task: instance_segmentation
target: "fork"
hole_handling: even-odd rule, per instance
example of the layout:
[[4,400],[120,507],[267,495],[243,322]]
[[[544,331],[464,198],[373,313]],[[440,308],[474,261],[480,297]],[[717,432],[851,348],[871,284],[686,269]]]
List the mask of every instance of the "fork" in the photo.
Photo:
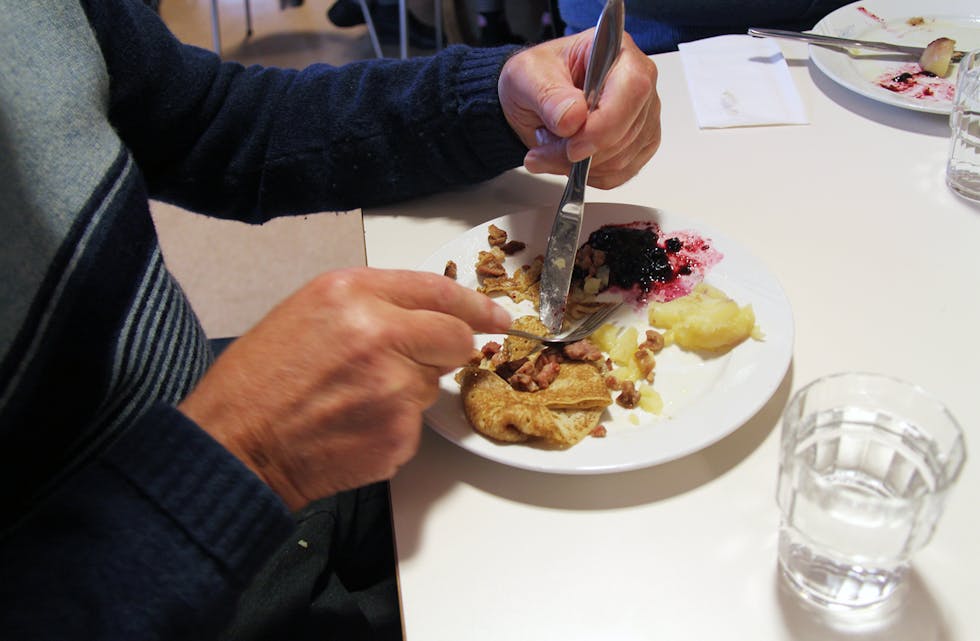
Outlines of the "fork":
[[588,337],[593,333],[623,305],[622,301],[608,304],[585,318],[580,324],[569,330],[553,336],[543,336],[515,329],[509,329],[502,332],[508,335],[537,341],[546,346],[559,346],[576,342]]

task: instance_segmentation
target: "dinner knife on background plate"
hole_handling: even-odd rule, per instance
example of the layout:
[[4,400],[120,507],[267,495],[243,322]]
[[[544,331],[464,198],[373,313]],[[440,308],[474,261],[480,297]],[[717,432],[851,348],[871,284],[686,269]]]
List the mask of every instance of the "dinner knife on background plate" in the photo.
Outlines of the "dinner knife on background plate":
[[[591,158],[587,158],[573,164],[550,234],[542,269],[540,285],[540,319],[553,335],[561,331],[584,211],[584,196]],[[597,24],[589,57],[583,89],[590,112],[595,109],[604,83],[620,52],[624,28],[624,0],[607,0]]]
[[[922,46],[908,46],[885,42],[863,40],[829,36],[813,33],[751,27],[747,30],[747,34],[756,37],[764,37],[797,40],[821,46],[844,50],[853,49],[871,50],[894,54],[900,54],[920,59],[927,48]],[[964,55],[965,51],[952,51],[950,62],[958,62]]]

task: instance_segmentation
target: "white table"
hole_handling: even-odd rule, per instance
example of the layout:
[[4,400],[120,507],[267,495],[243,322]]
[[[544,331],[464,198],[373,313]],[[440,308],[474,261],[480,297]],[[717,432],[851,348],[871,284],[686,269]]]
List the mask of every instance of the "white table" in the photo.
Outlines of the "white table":
[[[802,126],[702,131],[695,124],[678,53],[658,55],[664,131],[662,149],[637,178],[613,191],[589,190],[588,200],[641,204],[683,214],[731,237],[764,261],[780,280],[793,306],[796,326],[794,361],[778,392],[759,414],[724,440],[685,458],[644,470],[603,476],[561,476],[522,471],[479,458],[426,429],[419,453],[391,482],[405,633],[407,641],[550,640],[825,640],[857,638],[962,641],[978,638],[980,461],[980,207],[954,195],[943,183],[948,131],[946,118],[881,105],[840,88],[808,63],[806,47],[787,42],[783,47],[812,124]],[[780,586],[776,563],[777,509],[774,500],[780,413],[791,393],[815,377],[841,370],[872,370],[915,381],[943,398],[965,428],[971,455],[932,543],[915,558],[910,600],[891,629],[847,637],[812,619]],[[502,214],[557,203],[564,182],[516,170],[476,188],[364,212],[368,264],[378,267],[412,267],[466,229]]]

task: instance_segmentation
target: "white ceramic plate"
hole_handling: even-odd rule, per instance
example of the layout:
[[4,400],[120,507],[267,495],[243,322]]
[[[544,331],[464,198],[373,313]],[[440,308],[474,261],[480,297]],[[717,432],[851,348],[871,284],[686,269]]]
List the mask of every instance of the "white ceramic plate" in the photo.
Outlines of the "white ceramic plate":
[[[724,355],[707,360],[672,346],[658,354],[655,387],[665,400],[664,414],[657,416],[638,409],[627,411],[613,404],[600,422],[609,430],[606,438],[588,438],[572,448],[561,450],[530,444],[499,444],[475,432],[465,418],[457,384],[451,374],[442,377],[440,400],[425,413],[426,423],[449,440],[482,457],[516,467],[545,472],[575,474],[601,474],[643,468],[676,459],[710,445],[740,427],[770,399],[785,375],[792,353],[794,327],[790,306],[777,280],[761,262],[727,238],[685,218],[661,210],[625,204],[588,203],[581,238],[605,224],[652,220],[659,224],[663,232],[692,231],[709,241],[723,256],[704,279],[742,304],[751,304],[766,340],[749,340]],[[474,228],[429,256],[420,269],[442,273],[449,259],[458,265],[458,282],[468,287],[477,287],[474,264],[479,251],[488,249],[487,230],[491,223],[508,232],[510,239],[528,243],[525,250],[507,260],[508,273],[542,253],[554,216],[554,208],[509,214]],[[628,311],[614,319],[617,324],[634,322],[646,329],[644,313]],[[532,307],[515,305],[505,296],[497,299],[515,315],[534,313]],[[482,335],[475,337],[476,346],[501,337]]]
[[[866,0],[847,5],[829,14],[811,29],[816,34],[857,39],[880,41],[912,46],[924,46],[939,37],[948,37],[956,40],[956,49],[965,51],[980,48],[980,3],[974,0]],[[927,78],[916,75],[908,85],[898,85],[905,91],[895,91],[885,88],[882,83],[896,85],[887,81],[906,71],[912,73],[919,70],[917,61],[871,51],[849,52],[811,45],[810,57],[819,69],[837,83],[864,96],[880,102],[912,110],[941,114],[950,114],[957,66],[953,65],[950,74],[944,78]],[[923,23],[916,25],[909,24],[910,18],[923,18]]]

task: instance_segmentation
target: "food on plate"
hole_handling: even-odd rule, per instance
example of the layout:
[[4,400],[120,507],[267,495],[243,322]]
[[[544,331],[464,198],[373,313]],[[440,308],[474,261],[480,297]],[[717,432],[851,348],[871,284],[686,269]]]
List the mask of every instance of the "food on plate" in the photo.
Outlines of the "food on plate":
[[457,278],[458,272],[458,266],[454,261],[450,260],[446,264],[444,270],[444,275],[454,280],[458,279]]
[[526,243],[519,241],[509,240],[507,236],[507,232],[499,228],[495,225],[491,224],[488,229],[488,243],[493,247],[499,247],[505,255],[512,255],[522,250],[526,247]]
[[664,405],[662,397],[653,387],[656,363],[656,355],[666,346],[662,335],[653,329],[646,329],[641,339],[639,330],[635,327],[620,327],[611,323],[607,323],[598,329],[588,340],[604,353],[608,354],[607,366],[609,371],[606,381],[610,390],[620,392],[615,400],[618,405],[627,409],[639,408],[651,414],[660,414]]
[[605,225],[592,232],[577,254],[571,296],[588,297],[610,290],[629,301],[668,300],[687,294],[696,283],[701,281],[708,270],[722,258],[721,254],[712,248],[708,241],[691,232],[676,232],[665,235],[656,223],[638,221],[625,224]]
[[[658,355],[669,345],[718,354],[751,337],[761,339],[751,306],[741,307],[720,290],[702,283],[706,272],[723,257],[707,240],[692,232],[675,232],[666,236],[653,221],[603,226],[592,233],[578,252],[565,318],[575,319],[606,303],[611,295],[626,301],[638,310],[648,304],[649,323],[666,329],[664,333],[650,327],[606,323],[587,339],[561,347],[544,347],[537,341],[511,336],[484,344],[471,363],[456,374],[467,422],[478,432],[494,440],[509,443],[543,441],[558,447],[572,447],[588,436],[605,437],[609,429],[601,424],[610,406],[656,414],[663,412],[664,400],[654,387]],[[489,295],[506,294],[512,301],[538,309],[542,255],[508,272],[504,247],[524,249],[524,244],[509,239],[506,231],[492,225],[488,228],[488,250],[480,250],[475,265],[479,290]],[[544,336],[548,330],[536,315],[517,316],[511,327]],[[640,422],[631,414],[632,424]]]
[[[612,402],[602,371],[601,355],[591,344],[572,344],[564,347],[539,349],[538,342],[508,335],[502,345],[492,341],[483,346],[480,363],[464,367],[457,375],[467,419],[478,432],[497,440],[508,442],[519,442],[534,438],[543,439],[559,446],[572,446],[590,434],[598,425],[603,409]],[[537,317],[523,316],[513,322],[515,328],[539,333],[545,329]]]
[[950,67],[954,51],[955,41],[946,37],[941,37],[930,42],[925,49],[920,57],[919,64],[924,71],[943,77],[947,75]]
[[507,442],[522,442],[538,437],[560,446],[570,446],[579,442],[597,428],[604,409],[609,403],[609,396],[600,378],[579,376],[580,373],[597,375],[595,368],[589,365],[580,365],[575,368],[569,367],[560,379],[564,382],[562,386],[548,389],[559,389],[561,393],[523,393],[515,391],[493,372],[482,368],[468,367],[461,370],[459,377],[465,412],[468,420],[476,430],[496,440]]
[[952,101],[955,93],[955,85],[951,79],[938,76],[933,73],[923,70],[918,63],[907,63],[895,69],[890,69],[875,79],[878,86],[897,94],[901,94],[907,98],[929,102],[943,103]]
[[762,333],[756,324],[754,311],[750,305],[740,306],[719,289],[701,282],[690,295],[663,303],[654,302],[649,306],[648,313],[649,321],[652,326],[665,329],[664,340],[667,345],[675,344],[687,350],[717,351],[730,349],[749,338],[763,339]]

